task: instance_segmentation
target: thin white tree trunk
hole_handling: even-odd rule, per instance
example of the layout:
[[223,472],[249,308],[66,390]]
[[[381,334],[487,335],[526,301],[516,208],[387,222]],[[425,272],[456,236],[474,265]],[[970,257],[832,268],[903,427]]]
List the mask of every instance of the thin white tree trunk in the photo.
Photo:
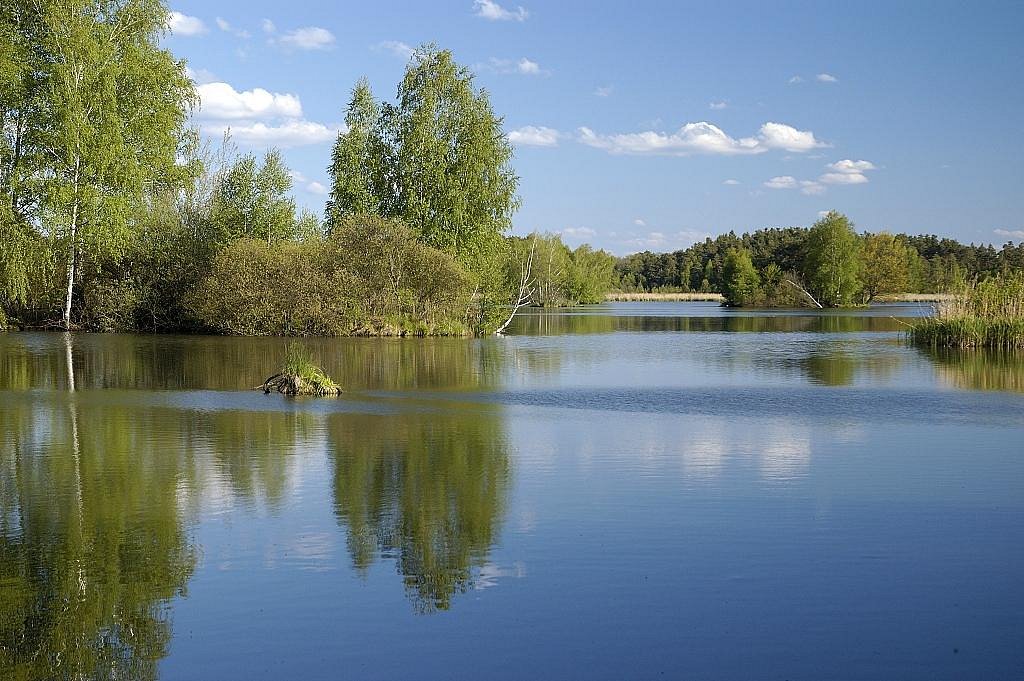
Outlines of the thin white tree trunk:
[[530,285],[530,279],[537,240],[537,236],[535,235],[528,260],[522,271],[521,281],[519,291],[515,303],[513,304],[511,313],[507,320],[495,331],[496,336],[502,334],[512,321],[520,308],[529,303],[532,296],[528,289]]
[[70,243],[68,265],[66,295],[63,317],[63,325],[65,330],[71,330],[71,311],[76,270],[76,263],[78,247],[78,216],[79,208],[78,187],[80,168],[80,157],[76,161],[74,177],[74,198],[72,206],[72,212],[70,230]]

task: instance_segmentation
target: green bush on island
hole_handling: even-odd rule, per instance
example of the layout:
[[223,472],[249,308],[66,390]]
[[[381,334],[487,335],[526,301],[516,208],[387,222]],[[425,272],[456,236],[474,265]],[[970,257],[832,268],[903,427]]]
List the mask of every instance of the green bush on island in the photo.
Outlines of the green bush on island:
[[1024,272],[1016,271],[964,286],[957,296],[937,304],[937,315],[922,320],[914,325],[910,333],[910,339],[915,343],[923,346],[968,349],[977,348],[1013,349],[1024,348]]

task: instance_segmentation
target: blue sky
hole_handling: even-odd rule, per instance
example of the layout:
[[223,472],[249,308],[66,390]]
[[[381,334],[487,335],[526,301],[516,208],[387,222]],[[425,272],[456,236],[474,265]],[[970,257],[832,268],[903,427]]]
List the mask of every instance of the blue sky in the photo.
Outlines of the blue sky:
[[175,2],[166,46],[186,60],[201,91],[197,123],[211,135],[229,125],[239,146],[258,151],[277,145],[296,174],[295,196],[300,205],[322,210],[329,152],[353,83],[366,75],[378,98],[393,99],[410,46],[433,41],[473,68],[515,143],[522,207],[514,219],[515,232],[558,231],[571,245],[586,241],[620,254],[646,249],[671,250],[722,232],[813,223],[821,211],[836,209],[849,215],[859,230],[934,233],[970,242],[1024,241],[1024,129],[1024,3],[836,3],[524,2],[360,2],[181,1]]

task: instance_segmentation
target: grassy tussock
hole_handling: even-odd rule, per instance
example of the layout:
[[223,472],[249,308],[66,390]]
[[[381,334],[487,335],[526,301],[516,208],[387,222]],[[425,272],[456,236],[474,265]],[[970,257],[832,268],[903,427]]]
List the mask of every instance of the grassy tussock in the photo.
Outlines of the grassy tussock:
[[646,293],[642,292],[636,293],[611,292],[606,294],[605,298],[606,302],[688,302],[703,301],[720,302],[724,299],[720,293],[694,293],[690,292],[668,293]]
[[274,391],[289,395],[313,395],[320,396],[337,395],[341,393],[341,388],[318,366],[314,363],[308,349],[296,343],[291,343],[288,348],[284,364],[280,372],[266,380],[260,388],[266,393]]
[[938,303],[936,316],[917,322],[910,333],[911,340],[917,344],[934,347],[960,348],[964,349],[979,348],[1013,349],[1024,348],[1024,272],[1018,271],[997,276],[984,281],[966,285],[959,295]]

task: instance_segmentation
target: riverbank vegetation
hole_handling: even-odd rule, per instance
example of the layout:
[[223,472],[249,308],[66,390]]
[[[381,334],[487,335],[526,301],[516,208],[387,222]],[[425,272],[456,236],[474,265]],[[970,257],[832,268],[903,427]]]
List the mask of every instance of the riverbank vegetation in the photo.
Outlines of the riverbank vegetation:
[[977,348],[1012,349],[1024,348],[1024,272],[1016,271],[964,286],[957,296],[937,304],[937,315],[916,322],[910,333],[911,340],[917,344],[932,347],[967,349]]
[[[511,218],[519,203],[510,143],[487,95],[450,53],[429,45],[417,49],[410,59],[394,102],[377,101],[364,79],[355,85],[328,166],[332,185],[323,218],[298,208],[291,196],[293,177],[279,152],[239,153],[227,135],[219,147],[202,141],[190,118],[198,101],[184,63],[159,45],[168,21],[168,7],[158,0],[117,3],[13,0],[0,8],[0,191],[0,326],[118,331],[186,331],[270,335],[459,335],[492,333],[509,314],[524,282],[532,304],[561,305],[598,301],[612,285],[614,258],[586,246],[570,251],[557,236],[510,238]],[[543,269],[523,280],[517,269],[524,247],[536,248]]]

